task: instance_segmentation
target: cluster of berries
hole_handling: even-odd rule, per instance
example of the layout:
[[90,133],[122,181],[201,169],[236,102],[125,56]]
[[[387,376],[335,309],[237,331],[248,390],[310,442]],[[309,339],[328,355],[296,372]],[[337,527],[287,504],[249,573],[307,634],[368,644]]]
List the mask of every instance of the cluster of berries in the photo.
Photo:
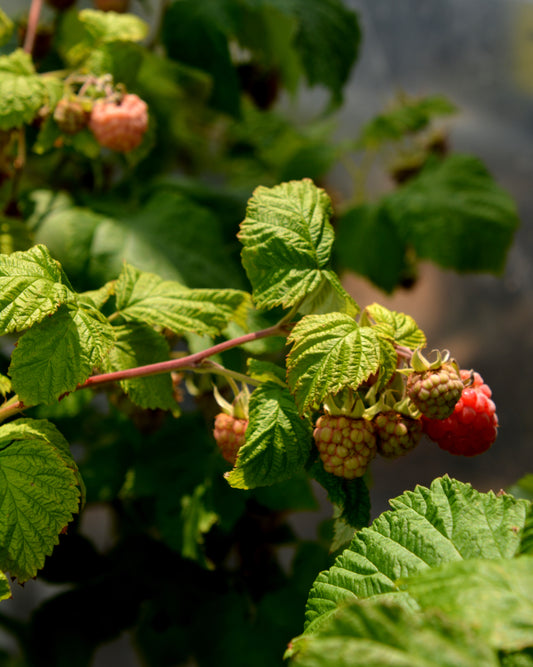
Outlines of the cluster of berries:
[[[417,446],[424,433],[441,448],[455,455],[473,456],[486,451],[496,439],[498,424],[495,405],[491,399],[491,391],[478,373],[460,370],[454,362],[440,357],[431,365],[420,354],[415,353],[405,386],[405,392],[410,410],[405,409],[405,400],[402,409],[384,408],[358,415],[326,413],[318,417],[313,434],[320,458],[327,472],[348,480],[363,476],[371,460],[378,454],[386,458],[396,458],[406,454]],[[239,447],[243,444],[248,421],[227,412],[218,414],[215,421],[214,437],[225,459],[234,465]]]
[[72,135],[77,133],[88,126],[99,144],[104,147],[114,151],[124,153],[129,152],[139,146],[148,128],[148,108],[145,102],[135,94],[126,94],[117,100],[112,98],[101,98],[87,108],[87,104],[74,96],[61,99],[56,106],[53,115],[55,122],[64,134]]

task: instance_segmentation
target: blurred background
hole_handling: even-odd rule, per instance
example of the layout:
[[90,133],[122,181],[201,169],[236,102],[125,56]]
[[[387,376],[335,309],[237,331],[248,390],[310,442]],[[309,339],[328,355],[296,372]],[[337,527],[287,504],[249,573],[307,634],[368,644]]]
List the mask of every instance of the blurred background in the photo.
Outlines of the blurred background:
[[[533,468],[532,446],[533,422],[530,388],[533,366],[533,148],[533,2],[514,0],[402,0],[346,0],[346,4],[359,12],[363,36],[359,59],[347,88],[343,105],[336,115],[337,139],[354,138],[364,123],[383,110],[399,92],[417,96],[444,94],[459,110],[443,124],[452,151],[479,156],[497,181],[516,201],[521,221],[503,276],[458,275],[424,262],[414,287],[386,295],[355,274],[344,275],[344,285],[362,307],[377,300],[387,307],[411,314],[425,332],[431,348],[450,349],[462,368],[475,368],[491,386],[500,422],[500,433],[494,446],[483,456],[471,459],[454,457],[425,441],[409,457],[391,462],[380,458],[372,463],[372,517],[388,508],[387,500],[416,484],[427,485],[437,476],[447,473],[483,491],[504,489]],[[290,117],[305,119],[313,117],[328,103],[326,91],[314,90],[301,93],[297,102],[282,97],[280,105]],[[97,651],[93,667],[122,664],[134,666],[138,664],[125,637]],[[317,522],[331,515],[331,508],[319,489],[323,509],[319,515],[295,515],[292,524],[301,537],[315,539]],[[110,529],[107,515],[94,508],[85,518],[87,533],[105,549]],[[22,596],[14,590],[20,616],[56,588],[29,581]],[[336,165],[326,179],[326,189],[339,197],[348,196],[351,181],[343,165]],[[29,2],[3,0],[2,7],[11,17],[27,9]],[[391,186],[378,175],[371,185],[377,196]],[[132,2],[131,10],[150,20],[143,4]],[[79,1],[79,8],[93,5]]]

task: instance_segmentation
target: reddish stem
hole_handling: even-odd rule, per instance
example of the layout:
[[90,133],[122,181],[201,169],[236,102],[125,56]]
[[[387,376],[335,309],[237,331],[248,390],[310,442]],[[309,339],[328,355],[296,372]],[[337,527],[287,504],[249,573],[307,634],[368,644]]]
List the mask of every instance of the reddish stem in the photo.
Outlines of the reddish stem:
[[33,0],[30,7],[27,28],[23,49],[26,53],[31,54],[34,46],[40,14],[41,12],[43,0]]
[[207,349],[181,358],[113,372],[92,376],[78,386],[78,389],[92,387],[110,382],[161,374],[177,370],[184,367],[196,366],[207,358],[216,354],[252,341],[271,336],[280,335],[285,335],[286,329],[279,324],[265,329],[222,342]]

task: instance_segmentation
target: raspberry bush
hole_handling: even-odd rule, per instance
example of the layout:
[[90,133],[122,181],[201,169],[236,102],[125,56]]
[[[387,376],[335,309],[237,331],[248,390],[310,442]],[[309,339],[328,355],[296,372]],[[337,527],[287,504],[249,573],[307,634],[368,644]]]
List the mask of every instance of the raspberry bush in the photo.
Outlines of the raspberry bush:
[[[461,371],[448,352],[434,350],[414,318],[346,291],[345,271],[357,271],[386,292],[413,284],[420,258],[457,271],[501,271],[518,222],[513,203],[476,158],[447,153],[446,130],[437,123],[455,110],[444,97],[403,98],[340,144],[328,132],[323,119],[342,105],[344,88],[357,57],[361,32],[357,14],[340,0],[198,3],[186,0],[163,3],[151,27],[123,3],[50,2],[47,12],[34,0],[25,17],[0,15],[0,336],[0,627],[11,640],[0,652],[2,666],[92,665],[100,648],[121,636],[144,665],[275,666],[333,667],[341,655],[348,665],[407,664],[524,665],[531,653],[531,484],[526,476],[511,494],[478,491],[445,475],[390,500],[392,508],[372,521],[373,483],[382,465],[419,467],[423,456],[480,454],[493,444],[499,423],[490,390],[476,370]],[[287,117],[277,101],[282,92],[296,94],[299,85],[319,85],[331,96],[326,109],[307,127]],[[339,157],[354,176],[352,194],[331,201],[327,177]],[[361,192],[370,156],[396,181],[384,194]],[[316,512],[318,494],[332,506],[313,538],[302,538],[297,512]],[[32,580],[57,584],[31,610]],[[14,622],[18,598],[29,611]],[[36,48],[38,34],[48,35],[43,48]],[[465,238],[478,252],[464,252]]]

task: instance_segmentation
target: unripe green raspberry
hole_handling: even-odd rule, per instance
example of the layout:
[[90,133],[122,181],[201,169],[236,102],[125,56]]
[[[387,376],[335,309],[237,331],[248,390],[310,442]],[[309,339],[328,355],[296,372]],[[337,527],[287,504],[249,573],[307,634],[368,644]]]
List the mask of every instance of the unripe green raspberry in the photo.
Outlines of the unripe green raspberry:
[[452,362],[445,362],[438,368],[418,372],[416,371],[409,375],[407,381],[407,395],[423,415],[432,419],[445,419],[453,413],[456,404],[461,396],[464,386],[456,364]]
[[423,428],[421,420],[408,417],[392,410],[380,413],[375,417],[374,422],[376,428],[377,444],[378,453],[384,457],[389,458],[396,458],[406,454],[418,445],[422,436]]
[[223,456],[230,464],[234,465],[240,448],[244,443],[248,420],[237,418],[227,413],[221,412],[216,416],[213,434],[216,442]]
[[334,475],[348,479],[353,479],[364,474],[370,462],[376,454],[376,440],[373,423],[363,418],[356,419],[343,416],[322,415],[317,421],[313,434],[325,470]]

